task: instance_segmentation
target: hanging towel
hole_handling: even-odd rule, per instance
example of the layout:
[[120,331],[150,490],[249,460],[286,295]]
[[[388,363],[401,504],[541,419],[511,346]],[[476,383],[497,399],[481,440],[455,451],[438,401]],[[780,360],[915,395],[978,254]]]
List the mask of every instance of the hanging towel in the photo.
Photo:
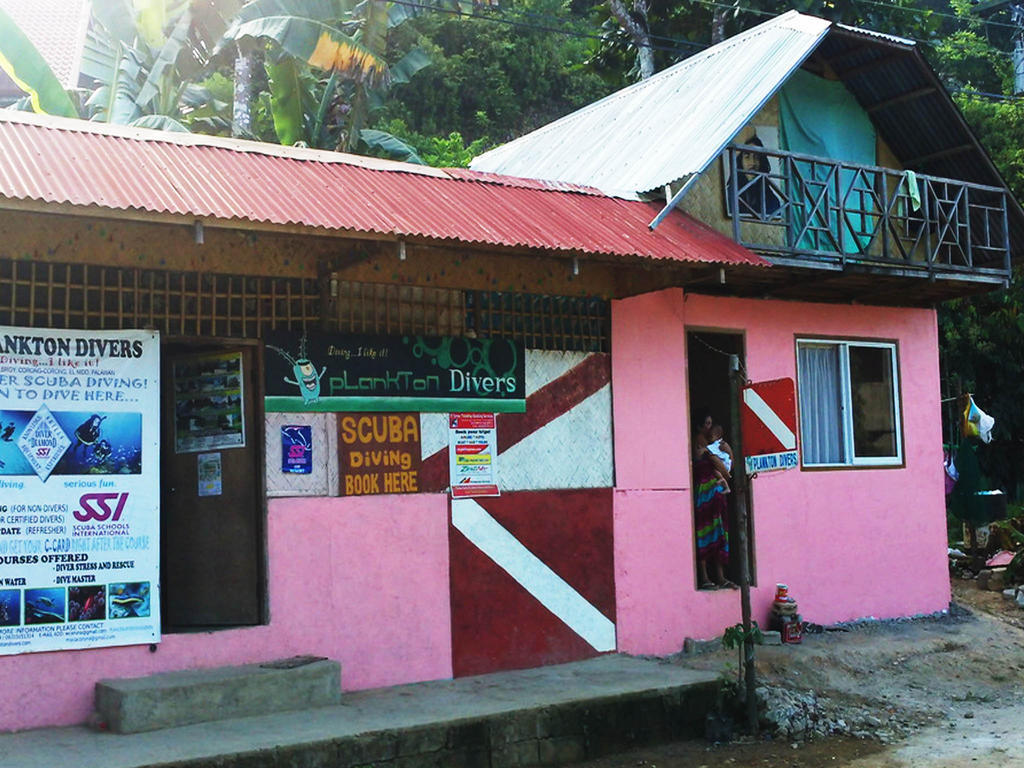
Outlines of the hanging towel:
[[991,433],[995,420],[979,408],[973,400],[972,395],[967,395],[967,402],[962,415],[962,435],[978,437],[985,443],[990,443],[992,439]]
[[921,207],[921,195],[915,171],[907,170],[905,176],[907,182],[908,192],[910,198],[913,211],[919,211]]

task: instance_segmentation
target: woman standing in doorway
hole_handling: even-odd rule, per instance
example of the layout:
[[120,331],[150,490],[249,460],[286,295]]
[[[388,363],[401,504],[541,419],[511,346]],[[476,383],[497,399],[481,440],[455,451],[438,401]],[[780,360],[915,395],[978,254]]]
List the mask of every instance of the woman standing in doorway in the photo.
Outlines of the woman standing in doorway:
[[[730,474],[720,459],[708,450],[714,421],[709,413],[704,412],[693,440],[693,479],[695,491],[695,530],[696,536],[699,586],[704,590],[715,586],[730,587],[734,586],[727,578],[725,572],[729,559],[729,543],[726,523],[728,508],[725,492],[727,488],[721,480]],[[713,573],[714,581],[709,576],[709,568]]]

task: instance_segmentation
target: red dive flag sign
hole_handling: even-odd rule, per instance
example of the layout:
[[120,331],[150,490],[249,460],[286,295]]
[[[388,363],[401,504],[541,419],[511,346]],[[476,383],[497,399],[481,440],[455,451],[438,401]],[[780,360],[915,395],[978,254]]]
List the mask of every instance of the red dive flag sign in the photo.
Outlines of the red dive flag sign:
[[797,443],[795,389],[793,378],[785,378],[749,384],[742,389],[741,424],[746,470],[748,474],[794,468],[800,464]]

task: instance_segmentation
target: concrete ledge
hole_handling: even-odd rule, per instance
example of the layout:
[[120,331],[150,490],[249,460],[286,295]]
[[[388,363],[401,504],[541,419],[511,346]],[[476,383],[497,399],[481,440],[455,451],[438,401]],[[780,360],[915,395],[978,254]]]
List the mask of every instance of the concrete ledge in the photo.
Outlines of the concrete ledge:
[[719,680],[703,680],[682,686],[622,694],[427,724],[409,728],[383,730],[267,749],[256,749],[210,758],[183,760],[160,768],[396,768],[525,768],[535,766],[558,766],[608,755],[642,746],[703,736],[705,716],[714,706]]
[[99,720],[107,730],[117,733],[136,733],[199,723],[339,704],[341,667],[337,661],[314,657],[298,657],[269,663],[165,673],[138,678],[100,680],[95,687],[95,707]]
[[[684,668],[663,660],[607,655],[583,661],[545,667],[346,693],[340,704],[206,722],[122,735],[80,726],[0,734],[0,765],[4,768],[71,766],[77,768],[397,768],[515,768],[538,765],[557,766],[648,744],[703,735],[705,716],[714,706],[720,680],[716,673]],[[279,695],[298,699],[291,692],[279,689]],[[339,678],[334,667],[332,685]]]

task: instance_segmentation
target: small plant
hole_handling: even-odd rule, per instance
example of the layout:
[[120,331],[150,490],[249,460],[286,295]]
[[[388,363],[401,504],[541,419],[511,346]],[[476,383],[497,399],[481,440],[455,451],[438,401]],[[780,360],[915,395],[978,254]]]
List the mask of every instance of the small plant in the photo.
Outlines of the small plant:
[[763,634],[755,620],[748,633],[744,628],[742,623],[738,623],[726,629],[722,637],[722,646],[727,649],[737,649],[738,655],[737,684],[742,687],[745,666],[744,651],[745,645],[748,640],[753,644],[761,644],[763,640]]

